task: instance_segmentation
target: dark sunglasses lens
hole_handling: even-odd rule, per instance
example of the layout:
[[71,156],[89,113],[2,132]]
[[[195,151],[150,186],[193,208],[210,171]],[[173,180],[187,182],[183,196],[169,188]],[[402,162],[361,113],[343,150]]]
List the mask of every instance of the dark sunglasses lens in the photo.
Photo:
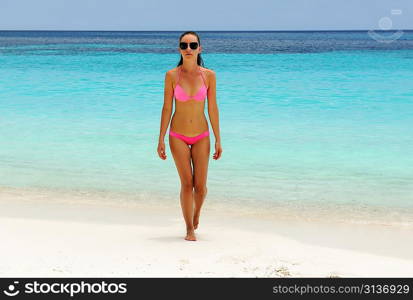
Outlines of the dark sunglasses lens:
[[[193,50],[197,49],[198,47],[198,43],[196,42],[193,42],[189,43],[190,48]],[[181,42],[179,46],[181,47],[179,48],[183,50],[187,49],[188,45],[188,43],[182,42]]]

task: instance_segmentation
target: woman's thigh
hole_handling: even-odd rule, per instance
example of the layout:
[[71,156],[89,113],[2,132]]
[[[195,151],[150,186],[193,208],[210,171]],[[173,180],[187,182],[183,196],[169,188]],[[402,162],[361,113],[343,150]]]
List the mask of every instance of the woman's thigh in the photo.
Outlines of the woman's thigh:
[[171,152],[173,156],[178,173],[180,177],[181,185],[188,187],[190,186],[193,187],[193,179],[191,163],[191,150],[187,144],[183,141],[173,136],[169,136],[169,143]]
[[210,152],[210,137],[206,136],[191,146],[191,154],[193,166],[194,182],[194,187],[202,189],[202,188],[206,187],[208,167]]

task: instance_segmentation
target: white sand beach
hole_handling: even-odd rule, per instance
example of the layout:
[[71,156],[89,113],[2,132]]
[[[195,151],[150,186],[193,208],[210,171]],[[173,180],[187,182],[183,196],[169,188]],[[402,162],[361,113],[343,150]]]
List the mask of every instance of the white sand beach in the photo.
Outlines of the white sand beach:
[[0,191],[0,231],[1,237],[0,258],[0,276],[19,277],[23,276],[44,277],[245,277],[413,277],[413,254],[412,229],[388,226],[359,225],[289,221],[276,221],[248,216],[220,212],[209,208],[206,204],[201,216],[196,242],[184,241],[184,225],[178,201],[175,207],[160,208],[155,206],[135,204],[114,205],[90,201],[86,204],[82,199],[88,199],[86,194],[68,202],[68,195],[40,193],[2,187]]

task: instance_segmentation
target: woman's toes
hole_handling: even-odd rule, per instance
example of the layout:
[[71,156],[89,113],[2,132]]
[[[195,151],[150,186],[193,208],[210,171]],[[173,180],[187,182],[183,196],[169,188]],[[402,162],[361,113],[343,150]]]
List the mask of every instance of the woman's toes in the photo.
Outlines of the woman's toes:
[[196,241],[196,238],[194,233],[193,231],[188,233],[187,234],[185,238],[185,240],[192,241]]

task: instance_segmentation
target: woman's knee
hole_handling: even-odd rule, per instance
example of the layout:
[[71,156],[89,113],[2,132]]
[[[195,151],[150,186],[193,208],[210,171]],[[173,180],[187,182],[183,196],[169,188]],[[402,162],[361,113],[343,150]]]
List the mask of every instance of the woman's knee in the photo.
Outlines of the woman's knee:
[[193,190],[194,187],[193,184],[192,180],[186,180],[182,182],[181,183],[181,188],[185,190]]
[[206,185],[196,184],[195,183],[194,189],[195,193],[205,195],[207,194],[207,189]]

